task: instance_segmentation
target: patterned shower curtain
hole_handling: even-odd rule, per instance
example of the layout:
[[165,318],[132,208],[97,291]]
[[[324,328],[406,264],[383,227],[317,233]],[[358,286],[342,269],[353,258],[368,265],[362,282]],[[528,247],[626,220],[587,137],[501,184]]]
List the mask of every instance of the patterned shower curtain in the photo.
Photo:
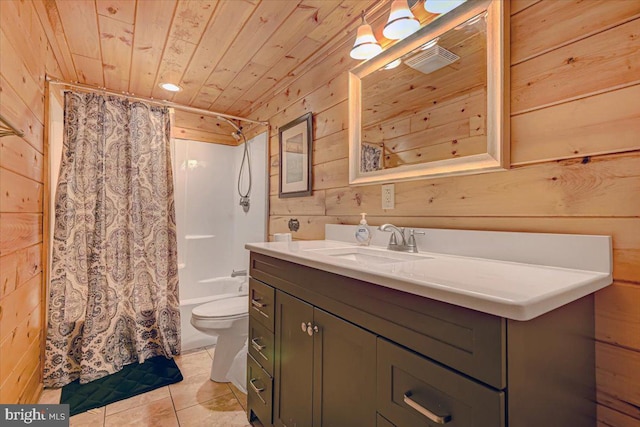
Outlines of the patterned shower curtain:
[[361,172],[368,172],[375,171],[383,169],[383,155],[384,143],[380,146],[374,145],[364,142],[361,145]]
[[117,97],[88,93],[65,92],[63,153],[55,205],[56,217],[54,229],[44,380],[47,387],[60,387],[78,378],[85,383],[121,370],[123,366],[160,355],[169,357],[180,353],[180,333],[175,214],[169,140],[169,115],[167,109]]

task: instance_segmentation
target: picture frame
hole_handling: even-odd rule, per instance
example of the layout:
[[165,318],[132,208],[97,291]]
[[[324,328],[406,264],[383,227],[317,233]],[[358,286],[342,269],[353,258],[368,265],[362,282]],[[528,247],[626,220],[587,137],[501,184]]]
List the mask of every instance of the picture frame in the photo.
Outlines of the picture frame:
[[284,198],[310,196],[312,193],[312,164],[313,114],[310,112],[279,128],[279,198]]

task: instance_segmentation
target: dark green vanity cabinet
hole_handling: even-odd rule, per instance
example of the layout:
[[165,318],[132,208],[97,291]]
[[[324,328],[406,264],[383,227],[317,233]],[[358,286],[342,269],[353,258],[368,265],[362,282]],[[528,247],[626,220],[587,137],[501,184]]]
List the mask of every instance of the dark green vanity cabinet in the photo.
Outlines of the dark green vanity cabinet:
[[255,415],[266,425],[271,425],[272,415],[273,380],[274,354],[274,319],[275,291],[272,287],[250,278],[249,283],[249,354],[247,358],[247,403],[250,410],[250,416]]
[[333,426],[368,427],[375,424],[376,409],[375,404],[375,376],[371,374],[375,369],[376,336],[284,292],[276,291],[276,357],[273,417],[275,426]]
[[263,425],[298,427],[368,426],[535,427],[595,426],[595,406],[593,320],[593,296],[586,297],[527,322],[519,322],[440,302],[252,252],[250,274],[250,355],[248,365],[248,407],[250,419],[258,418]]

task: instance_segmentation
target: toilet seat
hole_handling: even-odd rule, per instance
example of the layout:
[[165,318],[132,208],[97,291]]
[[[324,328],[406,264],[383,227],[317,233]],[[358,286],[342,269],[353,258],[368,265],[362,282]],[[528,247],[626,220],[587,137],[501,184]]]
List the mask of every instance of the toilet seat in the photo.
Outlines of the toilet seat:
[[197,320],[216,319],[234,319],[243,317],[248,315],[248,301],[247,294],[243,296],[233,297],[209,302],[195,307],[192,311],[192,317]]
[[191,324],[198,330],[208,335],[217,336],[216,350],[213,358],[210,377],[213,381],[222,382],[229,382],[228,375],[232,363],[237,354],[242,350],[248,336],[249,310],[249,299],[247,294],[236,296],[221,296],[217,299],[193,308],[191,315]]

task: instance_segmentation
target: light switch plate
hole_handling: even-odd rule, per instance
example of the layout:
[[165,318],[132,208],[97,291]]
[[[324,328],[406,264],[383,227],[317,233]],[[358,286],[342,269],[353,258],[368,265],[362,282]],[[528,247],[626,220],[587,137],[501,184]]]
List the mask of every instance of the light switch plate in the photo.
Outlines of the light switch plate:
[[386,184],[382,186],[382,209],[394,209],[395,203],[395,193],[394,184]]

